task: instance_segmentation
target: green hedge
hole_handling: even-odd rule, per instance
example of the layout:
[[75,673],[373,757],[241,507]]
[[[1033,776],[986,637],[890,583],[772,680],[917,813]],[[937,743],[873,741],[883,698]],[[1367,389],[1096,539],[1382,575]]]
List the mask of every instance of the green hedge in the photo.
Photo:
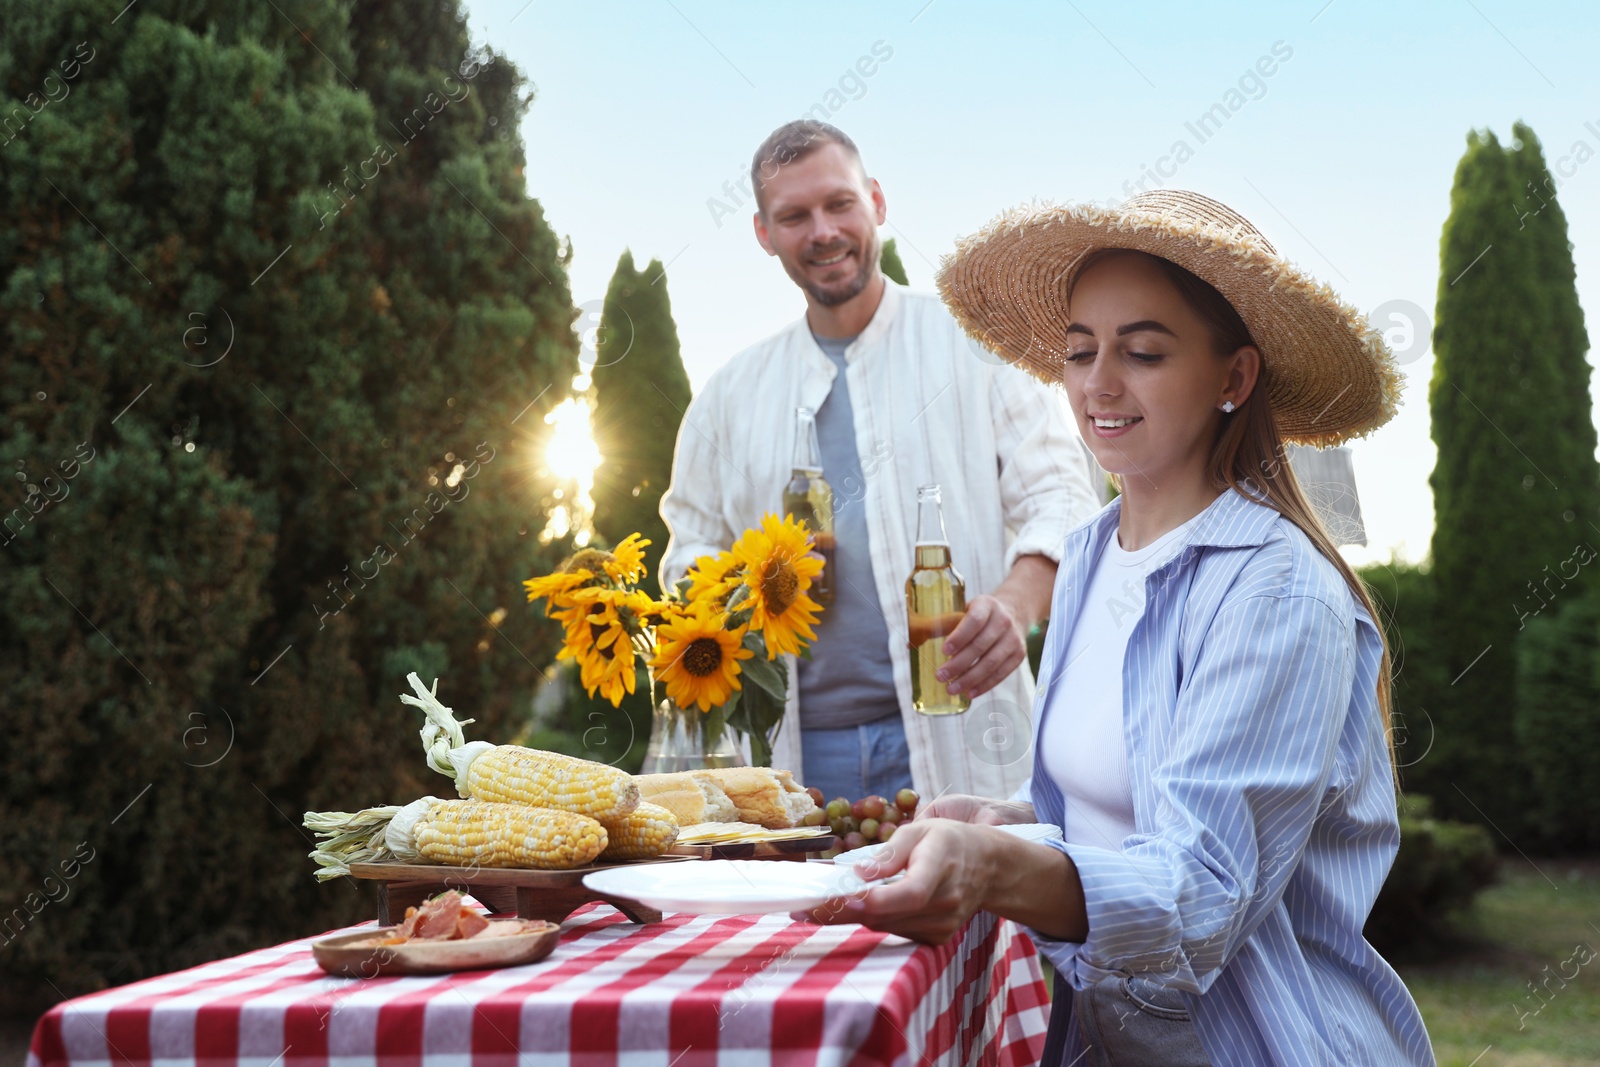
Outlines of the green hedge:
[[1449,938],[1449,920],[1465,908],[1479,891],[1494,882],[1497,863],[1494,842],[1487,830],[1481,826],[1433,818],[1431,798],[1414,794],[1401,800],[1401,842],[1398,854],[1365,926],[1365,936],[1385,957]]
[[1600,751],[1600,607],[1591,596],[1578,596],[1528,619],[1518,641],[1518,681],[1515,724],[1522,762],[1531,780],[1531,822],[1538,836],[1536,846],[1547,851],[1600,848],[1600,792],[1594,788],[1594,762]]

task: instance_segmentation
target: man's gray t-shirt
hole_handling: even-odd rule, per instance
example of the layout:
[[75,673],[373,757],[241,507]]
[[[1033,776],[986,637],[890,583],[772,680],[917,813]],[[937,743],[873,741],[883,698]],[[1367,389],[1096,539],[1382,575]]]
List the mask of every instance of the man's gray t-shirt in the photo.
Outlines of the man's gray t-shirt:
[[822,611],[809,658],[796,661],[801,728],[826,729],[849,727],[900,714],[893,673],[888,626],[880,608],[871,558],[863,492],[846,492],[843,487],[865,487],[854,430],[853,413],[846,374],[845,350],[856,338],[826,339],[812,334],[821,349],[838,368],[829,393],[815,415],[824,476],[833,491],[836,546],[834,558],[835,602]]

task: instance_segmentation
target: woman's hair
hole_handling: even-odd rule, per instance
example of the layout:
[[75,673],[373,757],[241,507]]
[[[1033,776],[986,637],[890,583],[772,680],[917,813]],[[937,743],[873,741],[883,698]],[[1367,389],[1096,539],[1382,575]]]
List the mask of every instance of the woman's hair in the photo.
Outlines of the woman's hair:
[[[1273,367],[1263,357],[1259,377],[1249,397],[1223,420],[1206,469],[1214,488],[1263,496],[1264,502],[1300,528],[1333,565],[1375,621],[1380,618],[1369,588],[1338,552],[1333,539],[1305,495],[1287,457],[1268,399]],[[1245,323],[1230,302],[1213,286],[1181,266],[1166,259],[1136,250],[1108,248],[1091,252],[1076,269],[1068,286],[1068,301],[1086,270],[1097,262],[1115,255],[1137,255],[1156,263],[1187,305],[1206,323],[1215,353],[1228,356],[1245,346],[1256,346]],[[1397,783],[1392,722],[1391,656],[1383,626],[1378,627],[1383,648],[1375,693]],[[1258,492],[1252,494],[1242,488],[1246,481]],[[1120,492],[1122,479],[1111,475]]]

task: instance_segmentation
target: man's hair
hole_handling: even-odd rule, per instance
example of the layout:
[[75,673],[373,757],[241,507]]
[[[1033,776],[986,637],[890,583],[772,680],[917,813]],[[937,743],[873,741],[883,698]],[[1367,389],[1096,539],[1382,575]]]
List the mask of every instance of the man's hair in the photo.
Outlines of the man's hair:
[[804,158],[829,144],[838,144],[853,158],[864,177],[866,173],[858,148],[851,138],[836,127],[816,119],[798,119],[780,126],[765,139],[753,157],[751,172],[752,187],[756,198],[758,210],[765,211],[762,193],[764,182],[776,176],[782,167]]

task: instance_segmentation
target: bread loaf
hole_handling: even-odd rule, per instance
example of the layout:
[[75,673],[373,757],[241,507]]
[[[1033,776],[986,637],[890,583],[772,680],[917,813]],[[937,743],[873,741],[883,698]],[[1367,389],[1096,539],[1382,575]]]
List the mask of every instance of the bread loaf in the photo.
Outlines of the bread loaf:
[[672,811],[681,823],[743,821],[774,829],[799,826],[807,813],[816,810],[816,804],[787,770],[745,767],[701,770],[636,776],[641,796]]
[[668,809],[683,826],[697,823],[737,821],[739,817],[737,808],[724,789],[714,779],[698,777],[699,772],[678,772],[672,773],[637,775],[634,779],[639,788],[641,797]]

